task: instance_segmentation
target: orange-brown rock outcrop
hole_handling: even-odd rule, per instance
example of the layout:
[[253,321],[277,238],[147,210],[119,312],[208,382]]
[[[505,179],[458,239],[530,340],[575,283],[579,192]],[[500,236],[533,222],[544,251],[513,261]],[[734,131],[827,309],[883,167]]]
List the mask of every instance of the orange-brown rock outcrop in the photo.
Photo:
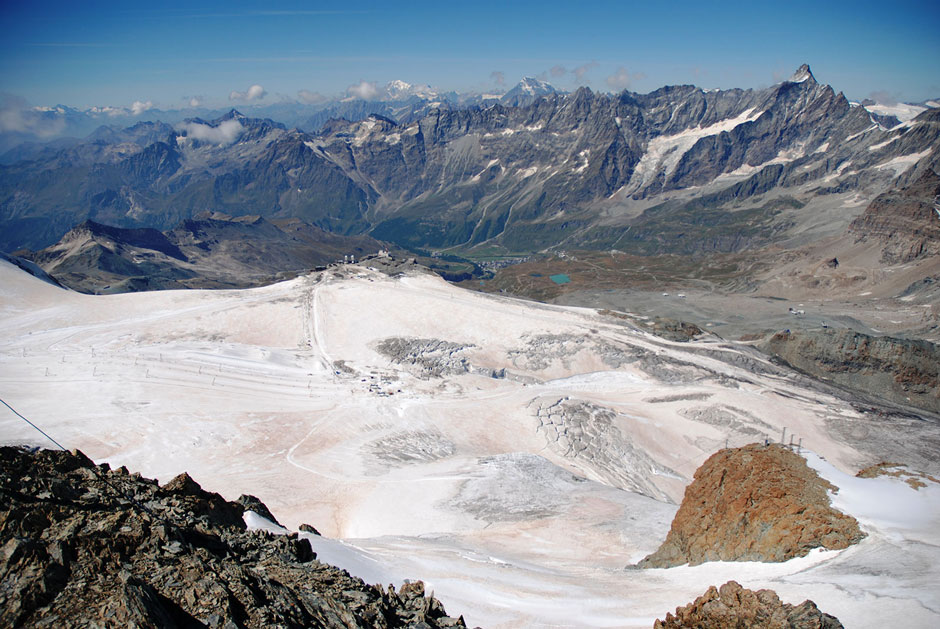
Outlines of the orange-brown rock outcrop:
[[659,549],[637,564],[642,568],[662,568],[686,564],[696,565],[708,561],[755,561],[778,562],[805,555],[813,548],[843,549],[857,542],[865,536],[855,519],[832,508],[826,491],[835,488],[807,466],[805,460],[781,444],[765,445],[753,444],[740,448],[724,449],[714,454],[696,471],[693,481],[686,489],[684,497],[665,541]]
[[819,610],[813,601],[807,600],[797,606],[781,602],[773,590],[763,589],[755,592],[743,587],[735,581],[730,581],[719,588],[712,586],[692,603],[676,609],[675,615],[667,613],[665,621],[657,619],[653,625],[654,629],[803,629],[840,629],[844,626],[838,619]]
[[883,462],[867,467],[859,471],[856,476],[860,478],[875,478],[881,476],[889,476],[901,479],[914,489],[917,490],[928,486],[928,483],[933,483],[940,484],[940,479],[923,472],[909,470],[905,464],[888,462]]

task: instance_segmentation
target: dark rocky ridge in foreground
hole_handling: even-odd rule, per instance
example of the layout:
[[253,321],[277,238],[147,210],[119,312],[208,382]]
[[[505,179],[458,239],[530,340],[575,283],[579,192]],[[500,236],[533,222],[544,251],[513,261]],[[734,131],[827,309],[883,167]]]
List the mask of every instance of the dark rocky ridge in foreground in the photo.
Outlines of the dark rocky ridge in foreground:
[[664,568],[686,564],[695,565],[710,561],[759,561],[778,562],[805,555],[814,548],[844,549],[865,537],[854,518],[831,508],[827,493],[833,486],[808,467],[804,459],[784,446],[751,444],[743,447],[720,450],[703,463],[695,473],[693,481],[686,489],[684,497],[665,541],[657,551],[638,563],[640,568]]
[[797,606],[781,602],[775,591],[764,589],[755,592],[743,587],[735,581],[730,581],[718,588],[712,586],[692,603],[676,609],[676,615],[668,613],[665,620],[658,620],[653,624],[654,629],[840,629],[844,626],[838,619],[819,610],[813,601],[807,600]]
[[161,487],[153,480],[95,464],[79,452],[43,451],[35,452],[3,446],[0,459],[0,626],[107,627],[309,627],[432,628],[465,626],[462,619],[449,618],[439,600],[426,596],[422,582],[406,583],[400,591],[367,584],[340,569],[318,562],[307,539],[246,530],[241,502],[226,502],[220,495],[205,491],[185,473]]

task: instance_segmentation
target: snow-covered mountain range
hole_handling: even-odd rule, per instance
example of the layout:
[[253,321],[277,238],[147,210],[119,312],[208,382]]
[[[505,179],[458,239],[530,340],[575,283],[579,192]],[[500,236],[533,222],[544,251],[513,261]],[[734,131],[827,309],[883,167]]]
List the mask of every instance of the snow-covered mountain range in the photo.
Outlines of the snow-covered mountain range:
[[532,79],[515,88],[523,102],[452,106],[411,95],[422,103],[412,119],[370,115],[361,120],[332,119],[313,135],[268,119],[250,118],[234,111],[213,120],[191,119],[178,124],[142,123],[124,130],[101,130],[89,141],[65,148],[47,147],[0,171],[0,249],[50,245],[74,225],[88,218],[117,226],[146,226],[165,229],[204,210],[299,219],[342,234],[365,233],[406,246],[464,251],[492,248],[498,252],[529,252],[557,248],[618,249],[638,253],[734,251],[778,243],[791,247],[843,232],[873,198],[893,186],[912,182],[940,161],[940,109],[926,109],[889,128],[885,117],[853,104],[827,85],[819,84],[805,65],[789,80],[763,90],[704,91],[692,86],[667,87],[648,94],[597,94],[585,88],[563,95]]
[[[149,102],[136,102],[130,106],[96,106],[83,109],[60,104],[31,106],[19,99],[5,95],[0,98],[0,163],[10,163],[50,142],[60,146],[72,145],[101,127],[123,128],[141,122],[161,121],[174,124],[190,118],[214,119],[224,114],[228,109],[205,107],[198,98],[191,99],[188,106],[177,109],[162,109]],[[304,90],[298,93],[297,99],[281,99],[274,102],[243,102],[238,105],[252,117],[275,119],[289,126],[315,133],[329,118],[361,119],[373,114],[388,116],[400,121],[411,119],[430,106],[470,106],[496,102],[505,94],[504,90],[497,90],[493,93],[443,92],[426,85],[416,85],[400,80],[392,80],[383,86],[365,81],[351,88],[346,95],[329,96]],[[534,79],[525,79],[507,92],[517,91],[530,82],[542,83],[548,91],[555,89]]]

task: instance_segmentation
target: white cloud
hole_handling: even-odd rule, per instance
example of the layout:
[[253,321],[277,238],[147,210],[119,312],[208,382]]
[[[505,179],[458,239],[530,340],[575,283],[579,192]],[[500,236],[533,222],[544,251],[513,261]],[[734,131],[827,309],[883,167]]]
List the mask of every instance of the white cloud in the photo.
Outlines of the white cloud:
[[891,106],[899,104],[899,95],[895,93],[892,93],[886,90],[880,90],[878,91],[874,91],[869,94],[869,98],[879,104]]
[[198,107],[202,105],[202,101],[200,97],[196,96],[194,96],[189,99],[189,106],[192,107]]
[[86,111],[91,114],[95,115],[100,114],[104,114],[113,117],[128,113],[122,108],[118,108],[110,106],[93,106]]
[[319,93],[306,90],[300,90],[297,94],[299,99],[306,104],[317,104],[327,101],[327,97]]
[[359,84],[349,86],[346,91],[348,97],[361,99],[364,100],[370,100],[374,98],[378,95],[378,89],[375,82],[368,82],[361,79]]
[[[238,120],[234,119],[224,121],[215,127],[210,125],[192,122],[184,123],[177,127],[179,131],[185,133],[186,138],[189,138],[220,145],[226,144],[230,144],[236,140],[245,129]],[[185,138],[179,138],[180,144]]]
[[567,73],[567,69],[561,65],[555,65],[549,71],[552,77],[558,78],[563,76]]
[[144,112],[153,108],[154,106],[152,102],[148,101],[144,102],[137,100],[131,106],[131,111],[133,115],[139,115]]
[[505,73],[501,71],[494,71],[490,73],[490,78],[499,86],[505,86]]
[[573,69],[572,71],[575,76],[578,83],[583,82],[587,73],[591,70],[599,65],[598,62],[592,60]]
[[30,109],[26,101],[18,96],[6,94],[0,94],[0,132],[18,132],[27,133],[44,138],[54,136],[63,132],[65,128],[65,121],[58,110],[46,108]]
[[229,100],[240,100],[248,102],[264,99],[263,98],[268,94],[261,85],[255,84],[249,87],[247,91],[243,92],[235,91],[230,92]]
[[612,88],[619,91],[627,88],[631,81],[629,73],[623,66],[619,66],[614,74],[607,76],[606,81],[607,85]]
[[640,72],[631,74],[624,66],[619,66],[614,74],[609,75],[606,79],[606,83],[612,90],[621,91],[628,88],[633,80],[641,80],[647,76]]

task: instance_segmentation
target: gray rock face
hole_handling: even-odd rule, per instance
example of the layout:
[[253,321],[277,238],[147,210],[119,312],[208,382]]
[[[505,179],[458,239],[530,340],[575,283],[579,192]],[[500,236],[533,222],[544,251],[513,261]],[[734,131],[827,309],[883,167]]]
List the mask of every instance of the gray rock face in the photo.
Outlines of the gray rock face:
[[475,346],[458,344],[437,339],[429,339],[392,337],[382,341],[377,347],[377,351],[399,364],[412,366],[417,374],[426,377],[439,378],[448,375],[457,375],[470,372],[473,367],[465,356],[460,354]]
[[668,86],[647,94],[598,95],[585,88],[563,95],[530,81],[519,85],[519,99],[508,93],[501,103],[470,106],[444,105],[427,108],[409,120],[373,115],[359,121],[330,120],[314,135],[233,113],[210,122],[195,120],[149,144],[155,129],[113,138],[130,141],[76,145],[0,169],[0,250],[48,245],[81,220],[92,218],[120,226],[146,226],[165,229],[203,210],[301,219],[323,229],[349,234],[369,230],[378,238],[420,248],[497,245],[512,251],[536,251],[556,246],[627,250],[640,253],[732,251],[764,245],[796,232],[825,198],[852,193],[872,199],[897,179],[936,169],[940,158],[940,126],[935,109],[888,130],[829,86],[818,83],[807,66],[785,82],[763,90],[704,91],[692,86]]
[[828,329],[816,331],[780,332],[763,343],[764,350],[800,370],[866,394],[873,395],[904,405],[914,406],[935,413],[940,413],[940,347],[927,341],[898,339],[889,337],[875,337],[849,330]]
[[892,189],[878,196],[869,206],[863,214],[850,224],[850,231],[858,242],[874,241],[883,244],[882,261],[890,263],[907,263],[927,256],[940,254],[940,175],[927,168],[918,179],[905,186]]
[[255,497],[245,497],[233,504],[203,489],[185,473],[160,488],[156,482],[94,464],[83,455],[54,451],[27,452],[18,448],[0,447],[0,576],[0,624],[5,626],[264,627],[464,627],[462,618],[449,618],[439,600],[426,596],[422,582],[407,583],[399,590],[366,584],[346,572],[317,561],[308,541],[294,534],[277,537],[262,531],[247,531],[241,517],[245,508],[268,511]]

